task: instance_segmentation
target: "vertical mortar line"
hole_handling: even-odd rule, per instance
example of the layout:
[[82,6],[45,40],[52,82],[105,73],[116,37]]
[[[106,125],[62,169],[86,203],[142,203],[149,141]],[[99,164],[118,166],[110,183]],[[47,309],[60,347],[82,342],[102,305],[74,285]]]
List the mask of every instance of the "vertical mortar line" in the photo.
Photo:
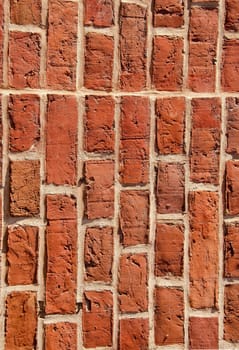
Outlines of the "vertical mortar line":
[[3,1],[4,21],[4,31],[3,50],[3,87],[7,88],[8,86],[8,56],[9,36],[9,31],[10,13],[10,9],[9,0],[1,0]]
[[119,40],[119,33],[120,29],[119,22],[119,18],[120,0],[116,0],[112,3],[114,3],[114,26],[113,30],[114,44],[114,63],[113,70],[112,83],[113,91],[117,91],[118,87],[119,79],[120,67],[120,63]]
[[41,35],[41,48],[40,67],[40,87],[43,88],[47,86],[46,78],[47,58],[47,27],[48,7],[48,0],[42,0],[42,11],[41,15],[42,27],[43,29]]
[[152,49],[153,43],[152,45],[153,35],[153,30],[152,23],[153,19],[152,10],[153,2],[154,1],[150,0],[149,1],[147,8],[147,32],[146,51],[146,55],[147,59],[146,66],[146,88],[149,90],[151,90],[151,67],[152,53]]
[[223,44],[224,28],[224,18],[225,14],[224,7],[224,0],[219,0],[218,9],[218,40],[217,44],[216,61],[216,83],[215,92],[219,94],[220,94],[221,90],[221,66],[222,48]]
[[84,58],[85,35],[84,22],[84,7],[83,0],[78,0],[78,14],[77,43],[77,57],[76,78],[76,91],[80,90],[84,85],[84,63],[85,65]]
[[187,85],[188,71],[188,67],[189,49],[189,39],[188,41],[189,33],[189,29],[190,9],[190,4],[188,0],[184,0],[184,37],[183,35],[184,43],[184,52],[183,71],[183,90],[186,94]]

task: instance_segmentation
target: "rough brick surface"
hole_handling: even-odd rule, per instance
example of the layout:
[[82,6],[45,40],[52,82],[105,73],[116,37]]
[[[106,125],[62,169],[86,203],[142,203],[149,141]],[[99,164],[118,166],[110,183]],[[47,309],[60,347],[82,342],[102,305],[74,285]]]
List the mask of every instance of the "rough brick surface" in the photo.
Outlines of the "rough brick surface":
[[239,5],[238,1],[234,0],[226,0],[225,5],[226,10],[225,19],[225,29],[229,31],[233,31],[238,32],[239,30],[239,20],[238,16],[239,10]]
[[239,132],[239,102],[238,98],[227,98],[226,102],[227,114],[227,152],[234,155],[238,155],[239,153],[239,146],[238,142]]
[[149,324],[148,319],[136,319],[130,318],[132,319],[122,319],[120,320],[119,331],[119,349],[122,350],[148,349]]
[[73,350],[77,350],[77,325],[73,323],[65,322],[57,322],[59,323],[47,324],[45,327],[45,346],[47,350],[56,350],[54,349],[62,350],[69,349]]
[[29,25],[27,24],[40,25],[41,23],[41,1],[39,0],[17,0],[19,1],[14,0],[10,0],[10,12],[11,22],[15,24],[22,25]]
[[3,80],[3,49],[4,35],[3,31],[4,27],[4,15],[3,6],[3,2],[1,2],[0,5],[0,86],[2,86]]
[[113,13],[113,0],[85,0],[84,5],[84,24],[88,26],[91,25],[97,27],[109,27],[113,24],[114,20]]
[[224,238],[224,276],[227,277],[231,278],[235,278],[239,277],[238,264],[239,266],[239,227],[238,223],[236,224],[232,224],[228,225],[225,227]]
[[225,286],[224,295],[224,313],[225,311],[224,320],[224,339],[228,341],[234,342],[238,342],[239,340],[238,332],[239,320],[239,285],[237,284],[235,285],[229,285]]
[[223,47],[222,66],[222,77],[221,81],[222,89],[227,92],[237,92],[239,91],[239,87],[238,74],[235,74],[238,72],[239,68],[239,40],[237,39],[224,39]]
[[231,160],[232,161],[227,161],[226,166],[226,176],[225,183],[226,181],[225,196],[225,208],[226,214],[232,215],[236,215],[239,214],[239,186],[238,182],[239,170],[239,162]]
[[190,350],[206,349],[210,350],[214,349],[218,349],[218,318],[214,317],[210,318],[191,317],[189,321],[189,336],[190,342],[189,346]]
[[177,28],[181,27],[184,23],[184,5],[182,0],[154,0],[154,26],[157,27],[170,27]]

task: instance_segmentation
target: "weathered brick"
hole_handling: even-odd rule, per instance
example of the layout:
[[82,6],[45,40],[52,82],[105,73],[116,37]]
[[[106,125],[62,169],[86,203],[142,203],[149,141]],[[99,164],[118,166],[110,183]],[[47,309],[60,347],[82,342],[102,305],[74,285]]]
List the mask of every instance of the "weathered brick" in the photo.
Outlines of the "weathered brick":
[[84,3],[84,24],[88,26],[91,25],[97,27],[109,27],[114,23],[113,2],[112,0],[85,0]]
[[30,217],[39,215],[40,199],[40,162],[33,160],[28,160],[24,161],[12,161],[10,164],[10,214],[16,217],[21,216],[25,216]]
[[74,220],[76,217],[76,202],[75,197],[71,196],[71,197],[64,195],[59,194],[59,195],[55,194],[53,195],[47,195],[46,200],[46,207],[47,209],[46,216],[48,220]]
[[68,322],[57,322],[59,323],[46,324],[45,327],[45,348],[48,350],[64,350],[68,349],[73,350],[77,350],[77,324]]
[[8,70],[9,86],[16,89],[31,88],[39,88],[40,63],[40,50],[41,46],[40,41],[40,35],[35,33],[21,32],[10,32],[9,41],[9,72]]
[[239,19],[238,15],[239,11],[239,2],[236,0],[226,0],[225,3],[225,10],[226,8],[225,15],[225,29],[230,31],[234,31],[238,32],[239,30]]
[[184,22],[184,5],[182,0],[155,0],[153,6],[154,4],[153,11],[154,19],[153,24],[154,22],[154,27],[169,27],[178,28],[183,26]]
[[83,328],[83,343],[86,348],[92,348],[102,346],[111,346],[112,344],[113,314],[113,299],[111,291],[88,291],[84,293],[83,310],[83,318],[82,322]]
[[32,292],[12,292],[7,296],[6,303],[6,322],[5,326],[6,330],[5,346],[5,350],[17,350],[24,349],[28,350],[35,348],[36,342],[37,313],[36,304],[36,293]]
[[226,101],[227,122],[227,152],[232,154],[234,155],[238,155],[239,153],[239,145],[238,141],[239,135],[239,99],[237,98],[227,98]]
[[3,80],[3,53],[4,35],[3,31],[4,29],[4,14],[3,7],[3,3],[1,0],[0,5],[0,86],[2,86]]
[[46,126],[46,180],[48,184],[52,183],[56,185],[62,185],[67,184],[72,185],[76,184],[76,171],[77,163],[76,165],[77,149],[77,136],[78,110],[76,97],[74,96],[48,95],[48,102]]
[[140,349],[144,350],[148,349],[148,345],[149,341],[148,342],[149,332],[149,323],[148,319],[143,319],[141,318],[137,319],[131,318],[129,319],[121,319],[119,325],[119,350],[133,350]]
[[98,161],[87,161],[85,164],[85,179],[86,183],[85,192],[85,197],[86,201],[85,206],[85,213],[86,217],[90,220],[100,218],[112,218],[114,214],[114,162],[109,160],[100,160]]
[[54,89],[76,90],[76,73],[77,51],[77,34],[78,12],[78,5],[76,2],[61,0],[49,0],[48,25],[47,60],[46,72],[47,86]]
[[230,92],[238,92],[239,90],[239,81],[238,77],[239,77],[238,73],[239,69],[239,39],[228,39],[224,38],[223,49],[222,60],[221,83],[223,91]]
[[24,94],[20,95],[10,95],[9,100],[8,107],[9,129],[9,147],[10,151],[14,152],[18,152],[30,150],[35,150],[39,142],[40,136],[40,99],[38,95],[28,94]]
[[167,91],[179,91],[182,89],[183,77],[183,39],[178,37],[155,36],[153,42],[152,67],[152,80],[153,88],[160,91],[166,90]]
[[191,138],[190,161],[190,176],[192,181],[202,183],[209,183],[217,185],[219,181],[219,161],[220,151],[221,119],[221,109],[220,100],[217,98],[192,99],[192,125]]
[[160,345],[164,346],[174,344],[182,344],[184,341],[184,310],[183,293],[183,289],[159,287],[155,289],[155,341],[156,345]]
[[115,135],[114,128],[114,115],[115,103],[113,98],[109,96],[86,96],[85,101],[85,105],[86,110],[84,118],[84,147],[87,152],[100,152],[104,153],[113,152],[114,150]]
[[211,308],[218,308],[218,282],[219,264],[218,251],[219,247],[218,234],[218,205],[219,201],[218,192],[198,191],[196,192],[190,192],[189,197],[190,227],[190,243],[189,264],[190,286],[190,301],[191,307],[196,309]]
[[229,285],[225,286],[224,293],[224,338],[226,341],[237,342],[239,341],[238,326],[239,328],[239,285],[237,284],[235,285]]
[[226,225],[224,235],[224,277],[233,278],[238,278],[239,276],[239,272],[238,268],[239,264],[239,224],[237,223],[235,224],[230,224]]
[[146,86],[146,54],[147,32],[146,11],[145,7],[135,4],[121,3],[120,14],[120,61],[121,65],[120,80],[120,86],[123,91],[142,91]]
[[113,251],[113,227],[90,227],[86,229],[85,242],[84,256],[85,266],[85,277],[86,281],[92,281],[111,282],[112,278]]
[[200,317],[190,317],[189,322],[189,349],[192,350],[204,349],[204,350],[208,349],[209,350],[214,350],[218,349],[218,318],[216,317],[206,318],[205,316],[204,318]]
[[[1,139],[0,144],[0,186],[2,186],[2,174],[3,176],[2,172],[3,156],[3,132],[2,115],[2,97],[0,94],[0,141]],[[1,87],[1,82],[0,85]]]
[[118,293],[119,308],[121,313],[125,313],[140,312],[147,311],[148,305],[148,300],[147,283],[148,273],[147,258],[145,254],[125,254],[120,257],[119,276]]
[[121,191],[120,196],[120,230],[121,240],[124,246],[134,245],[141,244],[147,244],[149,239],[149,195],[148,191],[128,190],[130,191]]
[[10,0],[10,15],[11,23],[17,24],[20,25],[29,25],[27,24],[40,25],[41,23],[41,0]]
[[182,276],[183,272],[183,264],[184,242],[184,233],[183,235],[184,228],[182,224],[177,225],[165,223],[158,223],[156,228],[155,249],[155,276],[165,276],[169,275],[176,276]]
[[112,37],[103,34],[97,33],[87,33],[85,40],[86,41],[85,48],[85,59],[84,82],[84,86],[89,89],[98,90],[103,90],[110,91],[112,87],[113,62],[114,50],[114,42]]
[[38,228],[33,226],[8,226],[8,243],[7,260],[8,266],[7,277],[7,281],[9,285],[18,285],[23,284],[23,285],[36,283],[37,279],[37,271],[38,249]]
[[184,153],[184,142],[185,120],[185,98],[181,97],[175,97],[171,98],[158,98],[156,101],[157,128],[157,146],[159,154],[167,155],[168,154],[179,154]]
[[239,171],[239,162],[231,160],[226,162],[226,177],[225,184],[226,182],[225,191],[225,213],[229,215],[238,215],[239,213],[239,185],[238,181]]

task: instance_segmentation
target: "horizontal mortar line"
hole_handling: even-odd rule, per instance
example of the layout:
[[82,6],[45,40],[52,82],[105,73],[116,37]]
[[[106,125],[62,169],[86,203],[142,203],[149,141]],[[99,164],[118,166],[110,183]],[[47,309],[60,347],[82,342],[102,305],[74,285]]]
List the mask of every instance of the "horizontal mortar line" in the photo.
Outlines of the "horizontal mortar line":
[[82,151],[78,153],[79,160],[83,161],[94,160],[115,160],[115,154],[113,153],[106,153],[108,152],[102,153],[91,153],[83,151]]
[[61,194],[72,195],[76,196],[78,192],[79,188],[78,186],[64,185],[43,184],[42,184],[41,187],[42,193],[43,195],[56,194]]
[[136,190],[141,191],[149,191],[150,188],[149,185],[134,185],[136,186],[131,185],[127,186],[128,185],[123,185],[119,184],[119,190],[122,191],[132,191]]
[[143,253],[148,254],[150,249],[150,244],[146,245],[147,244],[141,244],[132,246],[125,247],[121,246],[121,251],[122,255],[129,254],[136,254]]
[[119,313],[119,318],[120,320],[125,319],[138,319],[142,318],[146,319],[149,318],[149,312],[145,311],[147,312],[143,312],[127,313]]
[[[97,350],[114,350],[113,347],[106,347],[108,346],[104,347],[98,347],[97,345]],[[83,346],[82,349],[85,350],[96,350],[95,346],[94,348],[88,348],[87,346],[87,348]]]
[[102,28],[98,27],[88,26],[85,25],[84,30],[85,34],[91,33],[102,34],[107,35],[113,37],[114,35],[114,29],[115,27],[113,26],[109,28]]
[[173,276],[171,278],[155,277],[155,287],[178,287],[183,288],[184,286],[184,281],[183,277],[180,278],[179,276],[178,278]]
[[77,314],[75,314],[69,315],[71,314],[65,315],[56,314],[52,315],[45,315],[43,319],[44,321],[44,325],[61,322],[70,322],[75,323],[79,321],[79,317],[81,317]]
[[14,292],[38,292],[40,285],[16,285],[12,286],[6,285],[4,286],[2,286],[2,287],[7,294]]
[[14,31],[30,33],[34,33],[41,34],[45,33],[46,29],[37,26],[31,25],[22,25],[10,24],[9,27],[9,31]]
[[185,350],[184,345],[180,344],[175,344],[177,345],[170,345],[166,346],[168,345],[159,346],[159,345],[157,346],[156,344],[155,348],[154,346],[152,350]]
[[31,151],[27,151],[25,152],[21,152],[15,153],[9,152],[8,154],[10,161],[18,161],[33,160],[40,161],[41,159],[41,154],[36,151],[36,152]]
[[89,227],[113,227],[114,225],[114,219],[99,219],[89,220],[85,218],[83,218],[81,224],[81,226]]
[[233,277],[235,278],[224,278],[223,283],[224,286],[231,285],[239,285],[239,277],[237,278]]
[[225,217],[224,219],[224,223],[227,224],[234,224],[238,223],[239,225],[239,216],[234,216],[232,217]]
[[114,287],[108,284],[99,283],[95,282],[97,283],[88,283],[85,281],[84,280],[83,294],[85,290],[86,291],[109,291],[113,292],[114,291]]
[[219,339],[219,349],[222,350],[237,350],[239,349],[238,344],[239,346],[238,342],[236,343],[231,343],[226,341],[222,339]]
[[165,162],[169,162],[186,163],[188,160],[188,156],[186,155],[179,155],[181,154],[175,155],[177,154],[173,155],[169,154],[171,155],[159,155],[155,157],[155,159],[158,163],[160,161]]
[[186,29],[185,28],[179,29],[160,28],[159,28],[153,28],[152,33],[153,36],[179,36],[183,38],[184,38],[186,31]]
[[142,3],[142,0],[121,0],[121,3],[125,3],[128,4],[126,3],[132,4],[136,4],[141,5],[141,7],[147,8],[147,4]]
[[230,31],[225,31],[224,36],[225,38],[232,39],[239,39],[239,33],[235,33],[237,32],[233,33],[229,32]]
[[45,227],[46,224],[45,223],[43,219],[39,218],[30,218],[22,217],[18,218],[12,217],[8,217],[10,218],[5,219],[5,224],[8,226],[12,226],[25,225],[32,226]]
[[197,183],[189,182],[188,186],[189,192],[199,191],[203,191],[218,192],[219,190],[219,185],[215,185],[206,183]]
[[189,317],[203,317],[207,318],[218,317],[219,315],[219,311],[215,311],[210,309],[200,310],[198,310],[192,309],[190,307],[189,312]]
[[156,218],[157,221],[166,220],[178,221],[182,221],[187,214],[181,213],[176,214],[172,213],[162,214],[157,213]]

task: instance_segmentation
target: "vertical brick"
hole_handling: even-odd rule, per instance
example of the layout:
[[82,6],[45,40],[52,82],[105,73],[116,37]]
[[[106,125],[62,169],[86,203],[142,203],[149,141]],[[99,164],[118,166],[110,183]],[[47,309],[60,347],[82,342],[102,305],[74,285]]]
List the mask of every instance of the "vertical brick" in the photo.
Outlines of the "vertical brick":
[[238,342],[239,340],[238,328],[239,326],[239,285],[237,284],[235,285],[229,285],[225,286],[224,295],[224,339],[227,341],[234,342]]
[[[0,141],[1,139],[0,144],[0,186],[2,186],[2,172],[3,156],[3,132],[2,115],[2,97],[0,94]],[[1,87],[1,82],[0,85]]]
[[167,27],[178,28],[183,26],[184,22],[184,5],[182,0],[154,0],[153,9],[153,19],[154,27]]
[[84,24],[88,26],[91,25],[97,27],[110,27],[114,22],[113,4],[113,0],[85,0],[84,5]]
[[227,98],[226,101],[227,122],[227,152],[234,155],[238,155],[239,153],[239,145],[238,141],[239,135],[239,99],[237,98]]
[[110,153],[114,151],[115,134],[114,129],[114,113],[115,103],[113,98],[109,96],[86,96],[85,101],[85,106],[86,110],[84,118],[84,149],[88,152],[95,152]]
[[126,313],[139,312],[147,311],[148,307],[148,300],[147,283],[148,273],[147,258],[145,254],[127,254],[121,256],[120,261],[119,271],[118,298],[119,304],[119,308],[122,313]]
[[189,257],[190,293],[190,301],[191,307],[196,309],[211,308],[218,308],[218,277],[219,270],[218,251],[219,247],[218,236],[218,204],[219,202],[218,193],[214,192],[200,191],[195,192],[191,192],[189,196],[190,228],[190,253]]
[[38,249],[38,228],[33,226],[9,226],[8,229],[8,241],[7,262],[8,264],[7,281],[9,285],[16,285],[23,284],[23,285],[36,283],[37,279],[37,271]]
[[85,242],[84,256],[85,264],[85,278],[87,282],[94,281],[99,281],[107,283],[111,282],[112,278],[113,251],[113,227],[90,227],[86,229]]
[[114,42],[112,37],[110,36],[98,33],[87,33],[85,40],[86,41],[85,48],[85,59],[84,82],[84,86],[89,89],[98,90],[103,90],[110,91],[112,87],[113,62],[114,50]]
[[12,292],[7,296],[6,303],[6,322],[5,327],[6,331],[5,346],[5,350],[31,349],[35,348],[36,342],[37,313],[36,306],[36,293],[32,292]]
[[239,264],[239,224],[237,223],[235,224],[229,224],[225,227],[224,236],[224,277],[233,278],[238,278],[239,276],[239,272],[238,268]]
[[159,154],[167,155],[168,154],[179,154],[184,153],[184,142],[185,120],[185,98],[181,97],[173,97],[169,98],[158,98],[156,101],[157,130],[157,146]]
[[3,52],[4,34],[4,16],[3,3],[1,0],[0,5],[0,86],[2,86],[3,80]]
[[184,311],[183,294],[183,290],[175,288],[170,288],[160,287],[155,289],[155,341],[156,345],[161,345],[182,344],[184,341]]
[[48,350],[56,350],[54,349],[63,350],[69,349],[73,350],[77,350],[77,324],[72,323],[68,322],[60,322],[56,323],[50,324],[45,325],[45,348]]
[[215,91],[216,73],[217,36],[218,34],[218,10],[214,8],[192,7],[190,13],[189,36],[189,58],[188,81],[188,86],[192,91],[199,92],[210,92]]
[[237,0],[226,0],[225,5],[226,12],[225,13],[225,29],[229,31],[234,31],[238,32],[239,30],[239,19],[238,15],[239,11],[239,4]]
[[147,244],[149,239],[149,195],[148,191],[140,191],[132,190],[130,191],[121,191],[120,198],[120,230],[121,240],[124,246],[134,245],[141,244]]
[[146,11],[145,7],[135,4],[121,3],[120,14],[120,61],[121,65],[120,80],[120,88],[124,91],[142,91],[146,86],[146,54],[147,32]]
[[189,321],[189,341],[190,345],[189,346],[190,350],[206,349],[210,350],[214,349],[214,350],[218,349],[218,318],[214,317],[209,318],[195,317],[191,317]]
[[54,89],[75,90],[76,86],[76,73],[77,51],[77,34],[78,12],[78,6],[76,2],[60,0],[49,0],[48,25],[47,58],[47,65],[46,74],[48,87]]
[[237,39],[228,39],[224,38],[222,58],[221,78],[221,83],[223,91],[228,92],[238,92],[239,90],[239,81],[238,77],[239,63],[239,40]]
[[40,25],[41,23],[41,11],[42,7],[41,4],[41,0],[10,0],[10,15],[11,23],[17,24],[20,25],[27,25],[31,24],[36,25]]
[[113,322],[112,318],[113,314],[113,299],[111,291],[88,291],[84,293],[83,310],[83,319],[82,323],[83,327],[83,341],[84,347],[88,348],[92,348],[102,346],[112,346],[112,334]]
[[225,197],[225,213],[229,215],[238,215],[239,213],[239,185],[238,181],[239,171],[239,162],[231,160],[232,161],[227,161],[226,166]]
[[153,88],[160,91],[179,91],[182,89],[183,77],[183,39],[178,37],[155,36],[153,40],[153,44],[152,65],[151,69],[152,73],[152,80]]
[[219,183],[219,166],[220,146],[221,124],[221,109],[220,100],[217,98],[208,98],[200,99],[192,99],[192,125],[191,138],[190,161],[191,180],[195,182],[210,183],[216,185]]
[[76,165],[77,149],[77,134],[78,112],[77,101],[75,96],[48,95],[48,102],[46,126],[46,180],[48,184],[52,183],[56,185],[76,185],[76,171],[77,163]]
[[137,319],[131,318],[129,319],[121,319],[119,325],[119,350],[123,350],[148,349],[148,345],[149,341],[148,342],[149,332],[149,323],[148,319]]

